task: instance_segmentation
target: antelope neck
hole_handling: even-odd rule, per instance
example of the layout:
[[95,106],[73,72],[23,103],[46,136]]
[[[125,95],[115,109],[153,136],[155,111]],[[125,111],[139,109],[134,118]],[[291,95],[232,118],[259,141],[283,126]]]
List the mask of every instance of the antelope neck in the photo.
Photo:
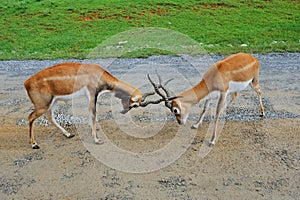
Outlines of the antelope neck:
[[199,83],[192,88],[186,91],[179,95],[177,96],[183,96],[183,101],[193,104],[193,105],[199,103],[199,101],[209,94],[209,91],[205,83],[205,81],[201,80]]
[[127,98],[128,98],[134,94],[138,94],[139,93],[138,89],[133,86],[130,84],[126,82],[119,80],[115,81],[110,83],[112,84],[108,84],[111,89],[111,91],[115,93],[115,97],[122,99]]

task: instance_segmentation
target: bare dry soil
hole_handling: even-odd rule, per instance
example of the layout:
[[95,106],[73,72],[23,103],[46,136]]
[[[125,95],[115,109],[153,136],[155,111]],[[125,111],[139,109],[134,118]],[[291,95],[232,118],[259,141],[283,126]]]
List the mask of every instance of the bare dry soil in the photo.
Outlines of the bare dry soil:
[[[118,166],[108,166],[95,157],[82,141],[80,137],[77,124],[89,133],[91,131],[83,119],[79,122],[68,117],[72,116],[72,109],[71,102],[59,104],[57,110],[57,120],[69,131],[77,135],[71,139],[64,138],[61,133],[43,117],[35,123],[35,136],[42,149],[32,150],[29,143],[27,116],[33,108],[22,85],[27,78],[39,70],[60,61],[12,61],[0,63],[1,96],[0,107],[1,112],[0,119],[0,199],[300,199],[300,143],[299,130],[300,114],[299,101],[300,97],[299,80],[300,75],[299,66],[300,54],[270,54],[258,56],[261,61],[261,71],[260,78],[266,112],[266,117],[262,119],[258,118],[259,109],[256,94],[249,89],[240,93],[234,103],[228,107],[226,112],[223,116],[224,126],[216,144],[206,156],[202,157],[199,154],[201,147],[206,145],[206,134],[212,119],[208,116],[202,126],[196,131],[187,148],[176,160],[161,168],[141,173],[134,173],[118,170]],[[98,131],[102,129],[108,140],[121,149],[134,153],[150,152],[164,148],[175,138],[180,129],[173,117],[163,106],[158,106],[162,113],[158,116],[152,116],[150,111],[140,110],[132,111],[133,122],[140,126],[145,127],[145,132],[139,135],[148,134],[157,127],[163,127],[155,134],[148,137],[139,137],[130,135],[119,126],[114,117],[110,103],[111,95],[100,97],[97,105],[98,111]],[[180,58],[158,58],[172,60],[155,62],[156,57],[147,59],[121,60],[109,65],[107,60],[97,61],[116,76],[121,77],[118,73],[132,65],[146,67],[149,63],[157,65],[168,63],[172,63],[172,67],[180,69],[182,63],[173,61]],[[190,117],[188,126],[195,122],[200,109],[197,107]],[[191,79],[192,84],[197,82],[187,69],[180,72]],[[145,76],[140,69],[136,77]],[[114,163],[122,162],[123,157],[119,157]],[[92,140],[91,136],[87,134],[87,140]],[[146,127],[148,123],[152,123],[150,127]]]

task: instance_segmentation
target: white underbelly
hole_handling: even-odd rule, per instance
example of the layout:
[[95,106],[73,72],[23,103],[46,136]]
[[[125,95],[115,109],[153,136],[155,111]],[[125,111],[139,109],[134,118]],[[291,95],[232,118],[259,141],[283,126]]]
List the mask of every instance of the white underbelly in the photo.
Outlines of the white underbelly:
[[[67,95],[58,95],[54,97],[54,100],[58,100],[63,101],[72,100],[74,98],[81,96],[86,96],[90,101],[90,93],[87,88],[88,87],[85,87],[79,90],[74,93]],[[101,91],[98,95],[99,96],[110,91],[106,90],[103,90],[105,91]]]
[[251,78],[249,81],[243,82],[238,82],[230,81],[228,91],[228,93],[234,92],[238,92],[243,90],[249,85],[252,80]]

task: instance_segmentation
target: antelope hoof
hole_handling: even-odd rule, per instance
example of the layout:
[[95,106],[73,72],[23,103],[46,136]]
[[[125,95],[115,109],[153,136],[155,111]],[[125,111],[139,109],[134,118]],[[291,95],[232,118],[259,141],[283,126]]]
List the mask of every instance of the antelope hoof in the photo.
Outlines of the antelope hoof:
[[96,139],[95,142],[95,144],[100,145],[104,143],[104,142],[99,139]]
[[210,141],[209,143],[209,147],[211,147],[215,145],[215,141]]
[[191,125],[191,129],[198,129],[198,126],[197,125],[193,125],[192,127]]
[[265,113],[261,113],[260,116],[261,118],[265,117]]
[[32,149],[40,149],[40,147],[35,143],[33,144],[32,145]]
[[67,138],[71,138],[75,136],[74,134],[67,133],[63,135]]

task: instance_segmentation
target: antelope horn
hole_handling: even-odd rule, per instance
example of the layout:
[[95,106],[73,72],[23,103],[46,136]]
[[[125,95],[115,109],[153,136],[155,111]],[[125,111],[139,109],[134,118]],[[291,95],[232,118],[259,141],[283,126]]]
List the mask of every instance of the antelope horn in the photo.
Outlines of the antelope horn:
[[[165,106],[169,108],[171,111],[171,104],[168,100],[169,96],[168,97],[169,93],[164,87],[163,87],[161,83],[162,81],[161,77],[157,74],[159,79],[159,85],[158,85],[152,81],[149,74],[147,75],[148,79],[154,88],[155,91],[162,99],[157,100],[158,103],[159,101],[159,103],[163,101],[165,102]],[[166,96],[160,92],[159,88],[162,88],[166,94],[168,96]]]
[[162,78],[161,77],[157,72],[156,70],[157,77],[158,75],[159,83],[159,88],[163,88],[162,89],[166,94],[168,99],[169,97],[170,99],[170,91],[163,86],[167,85],[172,79],[173,81],[173,78],[168,80],[167,80],[165,84],[162,84]]
[[[158,75],[159,80],[160,84],[159,82],[158,88],[163,88],[163,85],[165,86],[175,78],[172,78],[168,80],[163,84],[162,84],[162,80],[160,76],[158,74],[156,70],[157,77]],[[144,94],[143,94],[141,102],[144,102],[148,96],[151,96],[157,93],[155,92],[149,92]],[[166,90],[167,89],[163,89],[166,93],[167,95],[168,96],[169,96],[169,92],[166,92]],[[148,102],[147,106],[149,104]],[[159,100],[155,101],[156,102]]]
[[[170,101],[179,97],[176,96],[170,97],[170,93],[164,86],[166,85],[173,80],[173,78],[168,80],[163,84],[162,83],[162,79],[156,70],[156,72],[159,80],[159,84],[154,83],[150,77],[149,73],[148,76],[147,74],[148,79],[154,88],[155,92],[152,92],[146,93],[142,96],[142,100],[140,104],[138,105],[141,107],[145,107],[150,104],[158,104],[164,101],[165,102],[165,106],[171,109],[171,105]],[[157,94],[162,98],[155,100],[145,101],[146,97],[153,95],[155,94]],[[164,91],[166,95],[165,95],[159,90],[160,88]]]
[[140,103],[139,106],[141,107],[145,107],[150,104],[158,104],[163,101],[165,100],[162,99],[157,99],[159,100],[149,101],[145,101]]
[[147,97],[150,96],[154,95],[156,93],[154,92],[150,92],[143,94],[142,99],[141,101],[144,102]]

